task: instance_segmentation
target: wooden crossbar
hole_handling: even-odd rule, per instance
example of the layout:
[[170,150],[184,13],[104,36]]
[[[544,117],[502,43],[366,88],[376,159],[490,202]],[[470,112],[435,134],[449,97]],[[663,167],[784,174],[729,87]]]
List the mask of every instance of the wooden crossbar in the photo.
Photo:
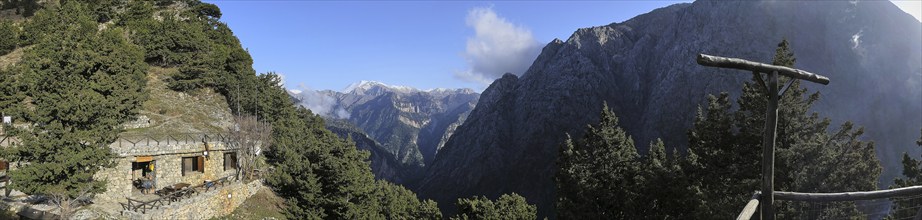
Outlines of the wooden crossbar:
[[827,77],[802,70],[783,66],[771,65],[738,58],[732,58],[708,55],[704,54],[699,54],[696,60],[698,64],[705,66],[737,69],[767,73],[776,72],[781,75],[793,78],[805,80],[825,85],[828,85],[830,81]]

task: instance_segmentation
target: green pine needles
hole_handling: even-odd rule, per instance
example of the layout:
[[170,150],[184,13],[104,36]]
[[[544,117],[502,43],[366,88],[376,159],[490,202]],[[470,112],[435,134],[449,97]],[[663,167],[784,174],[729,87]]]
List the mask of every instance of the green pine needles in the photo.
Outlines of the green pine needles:
[[11,170],[12,188],[31,194],[52,196],[59,206],[79,197],[105,191],[105,181],[93,178],[96,172],[106,167],[111,167],[113,155],[108,145],[114,141],[121,130],[121,124],[132,119],[147,96],[144,90],[146,82],[145,72],[148,66],[143,61],[143,50],[127,41],[123,30],[119,28],[99,30],[84,5],[70,1],[59,7],[40,11],[35,16],[33,22],[43,22],[56,27],[34,39],[35,46],[26,50],[21,63],[15,67],[19,80],[12,82],[25,93],[12,96],[4,95],[13,98],[13,103],[18,103],[20,115],[15,115],[29,125],[23,128],[11,129],[9,133],[20,138],[21,143],[4,151],[3,157],[18,165],[17,169]]

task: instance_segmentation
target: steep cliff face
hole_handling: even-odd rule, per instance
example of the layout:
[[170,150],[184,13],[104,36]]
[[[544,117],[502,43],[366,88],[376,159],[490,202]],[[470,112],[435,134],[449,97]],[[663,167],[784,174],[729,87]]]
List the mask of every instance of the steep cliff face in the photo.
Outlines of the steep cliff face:
[[[439,149],[465,119],[479,99],[479,94],[469,89],[443,89],[423,90],[368,81],[364,81],[353,85],[342,92],[322,91],[313,94],[330,98],[315,100],[326,100],[326,109],[330,109],[328,119],[339,121],[335,123],[327,123],[331,129],[351,132],[335,132],[344,138],[351,134],[359,147],[372,151],[372,169],[378,178],[386,179],[396,183],[406,183],[415,179],[427,164],[433,160]],[[306,100],[295,93],[294,98],[300,101]],[[351,128],[342,122],[354,124],[355,128]],[[357,139],[357,135],[363,137]]]
[[912,142],[922,124],[922,58],[922,24],[887,1],[862,2],[723,1],[698,1],[691,4],[680,4],[658,9],[623,22],[578,30],[566,41],[555,40],[547,45],[526,73],[519,77],[510,74],[498,79],[484,92],[478,105],[442,149],[417,187],[421,196],[435,199],[447,211],[456,198],[477,195],[495,197],[503,193],[516,192],[538,204],[540,216],[553,214],[554,189],[553,180],[557,150],[566,134],[579,137],[587,124],[596,122],[603,102],[607,102],[620,118],[620,123],[633,138],[643,153],[652,140],[662,137],[669,148],[687,146],[685,135],[699,106],[707,95],[727,91],[737,97],[743,82],[752,76],[739,71],[704,67],[695,64],[695,56],[700,53],[770,62],[776,44],[785,38],[790,41],[797,58],[796,67],[827,76],[833,81],[828,86],[806,85],[813,91],[820,91],[822,95],[814,110],[833,119],[834,123],[850,120],[866,127],[867,137],[876,141],[887,179],[899,173],[899,155],[905,151],[914,151]]

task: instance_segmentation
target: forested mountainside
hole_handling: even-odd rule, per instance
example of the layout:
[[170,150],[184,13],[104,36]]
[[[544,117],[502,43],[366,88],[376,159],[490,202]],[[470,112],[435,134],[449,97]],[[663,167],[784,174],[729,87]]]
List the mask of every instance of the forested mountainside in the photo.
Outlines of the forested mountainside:
[[[113,166],[113,154],[107,145],[125,131],[123,125],[142,116],[151,117],[165,127],[180,129],[144,128],[133,132],[219,132],[230,128],[236,116],[253,116],[272,126],[271,145],[264,146],[260,160],[270,167],[263,176],[265,184],[285,200],[285,215],[293,219],[327,219],[388,218],[438,219],[442,216],[433,201],[417,199],[414,193],[401,186],[375,180],[367,161],[369,154],[326,129],[321,117],[295,104],[280,83],[281,77],[271,72],[258,74],[252,69],[253,60],[227,25],[220,20],[222,13],[217,6],[195,0],[123,1],[115,0],[68,1],[1,1],[0,39],[0,112],[15,119],[16,126],[4,125],[4,133],[23,142],[0,151],[0,158],[22,165],[8,172],[14,183],[8,187],[33,195],[47,195],[58,204],[106,190],[105,181],[92,178],[100,169]],[[188,106],[201,103],[209,106]]]
[[472,195],[498,196],[503,193],[516,192],[537,203],[542,216],[552,212],[556,194],[553,179],[558,151],[567,136],[581,137],[586,125],[599,121],[598,111],[605,101],[620,118],[620,125],[636,141],[639,152],[647,152],[646,147],[657,138],[663,138],[666,148],[683,149],[688,146],[687,132],[709,93],[730,92],[730,98],[739,97],[743,82],[751,79],[752,75],[733,70],[702,67],[694,62],[698,53],[740,58],[770,63],[777,43],[786,38],[798,59],[795,67],[828,76],[832,81],[827,87],[804,82],[804,86],[823,95],[812,109],[831,118],[834,125],[848,120],[865,127],[866,139],[875,141],[876,152],[884,167],[883,187],[900,172],[900,155],[906,151],[915,152],[913,141],[922,125],[922,57],[922,31],[919,22],[887,1],[800,2],[796,1],[697,1],[690,4],[679,4],[655,10],[623,22],[577,30],[566,40],[555,40],[547,44],[528,70],[520,76],[508,74],[497,80],[484,91],[477,106],[436,157],[418,186],[421,196],[443,202]]

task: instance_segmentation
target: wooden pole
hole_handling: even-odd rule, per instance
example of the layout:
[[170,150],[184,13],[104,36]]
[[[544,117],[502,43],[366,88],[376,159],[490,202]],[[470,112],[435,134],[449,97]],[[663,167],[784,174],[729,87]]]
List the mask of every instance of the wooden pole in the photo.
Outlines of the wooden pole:
[[[768,98],[763,139],[762,182],[762,192],[774,192],[773,187],[773,176],[774,154],[774,149],[776,136],[778,109],[778,72],[772,71],[769,75],[769,80],[767,87]],[[774,198],[773,193],[764,193],[762,196],[761,213],[762,219],[769,220],[774,220],[773,202]]]

